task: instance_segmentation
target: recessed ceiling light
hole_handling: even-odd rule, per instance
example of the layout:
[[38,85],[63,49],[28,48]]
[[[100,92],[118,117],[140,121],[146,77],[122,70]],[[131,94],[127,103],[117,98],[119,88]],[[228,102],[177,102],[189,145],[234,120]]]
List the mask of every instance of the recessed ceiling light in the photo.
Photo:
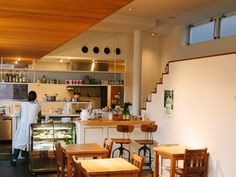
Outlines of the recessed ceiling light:
[[17,61],[21,61],[20,56],[19,58],[18,56]]
[[132,11],[133,9],[134,8],[130,7],[129,6],[128,11]]
[[155,33],[151,33],[152,36],[157,36],[159,34]]
[[62,63],[63,61],[63,59],[58,60]]

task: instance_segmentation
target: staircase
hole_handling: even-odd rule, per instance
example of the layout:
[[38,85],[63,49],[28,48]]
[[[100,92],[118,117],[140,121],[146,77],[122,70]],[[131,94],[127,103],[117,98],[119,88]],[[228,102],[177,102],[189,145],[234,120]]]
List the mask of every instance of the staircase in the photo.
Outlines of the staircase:
[[160,82],[156,83],[156,86],[153,90],[147,97],[145,100],[144,105],[143,109],[142,107],[141,110],[141,115],[145,115],[146,108],[147,104],[148,103],[152,102],[152,99],[153,95],[157,94],[157,90],[158,86],[163,84],[163,79],[164,75],[170,74],[169,73],[169,63],[171,62],[169,62],[166,64],[165,71],[166,72],[162,73],[162,77],[160,78]]

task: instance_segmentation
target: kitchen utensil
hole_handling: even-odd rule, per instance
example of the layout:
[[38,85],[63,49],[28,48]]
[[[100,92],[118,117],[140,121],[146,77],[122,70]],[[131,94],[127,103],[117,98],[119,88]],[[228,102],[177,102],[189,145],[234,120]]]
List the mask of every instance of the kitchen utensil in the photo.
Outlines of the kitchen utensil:
[[54,95],[55,96],[50,96],[46,94],[45,95],[46,101],[56,101],[56,98],[58,94]]
[[90,114],[88,109],[82,109],[81,113],[80,114],[80,119],[83,121],[89,120],[88,119],[90,115]]

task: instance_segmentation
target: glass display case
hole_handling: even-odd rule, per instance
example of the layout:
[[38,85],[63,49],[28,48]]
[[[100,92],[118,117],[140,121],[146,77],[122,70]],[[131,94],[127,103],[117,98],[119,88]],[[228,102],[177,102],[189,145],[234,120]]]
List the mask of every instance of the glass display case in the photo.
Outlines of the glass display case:
[[74,123],[70,122],[66,123],[56,122],[58,123],[37,123],[31,124],[31,137],[30,150],[29,167],[32,173],[38,172],[49,171],[56,171],[56,165],[55,152],[54,154],[55,148],[54,144],[56,141],[60,141],[62,145],[69,144],[74,144],[76,139],[75,136],[75,127]]

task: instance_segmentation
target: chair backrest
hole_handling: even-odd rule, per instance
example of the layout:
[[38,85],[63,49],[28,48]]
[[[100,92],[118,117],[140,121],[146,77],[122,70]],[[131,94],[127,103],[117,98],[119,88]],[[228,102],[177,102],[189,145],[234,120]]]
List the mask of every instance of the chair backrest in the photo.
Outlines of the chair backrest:
[[61,145],[61,143],[57,141],[56,143],[55,141],[55,150],[56,148],[55,155],[57,163],[58,166],[61,167],[62,171],[64,170],[65,164],[65,158]]
[[132,125],[117,125],[116,130],[120,132],[124,132],[128,133],[133,132],[134,128],[134,126]]
[[156,124],[142,124],[141,127],[141,131],[144,132],[156,132],[158,127]]
[[130,133],[133,132],[134,128],[134,125],[117,125],[116,129],[118,132],[122,132],[123,134],[123,139],[128,138],[129,140],[130,136]]
[[55,154],[57,165],[57,169],[58,175],[61,174],[59,175],[63,177],[64,175],[65,177],[65,170],[64,172],[65,168],[65,154],[63,152],[61,145],[61,143],[57,141],[56,143],[55,141],[55,149],[56,149]]
[[203,176],[204,173],[206,173],[208,162],[208,157],[207,148],[203,148],[205,149],[187,149],[185,150],[184,161],[184,176],[189,175],[196,175]]
[[132,160],[131,161],[133,165],[134,165],[140,169],[139,177],[141,177],[143,164],[144,164],[144,157],[139,156],[133,152],[132,155]]
[[110,141],[106,138],[105,137],[103,147],[107,149],[108,150],[108,154],[107,158],[110,158],[111,156],[112,149],[113,145],[113,141]]
[[78,161],[77,160],[74,155],[73,157],[72,155],[74,169],[74,173],[73,177],[81,177],[81,163]]
[[153,136],[152,133],[157,131],[158,126],[155,124],[142,124],[141,127],[141,131],[144,132],[145,132],[145,139],[148,140],[153,140]]

